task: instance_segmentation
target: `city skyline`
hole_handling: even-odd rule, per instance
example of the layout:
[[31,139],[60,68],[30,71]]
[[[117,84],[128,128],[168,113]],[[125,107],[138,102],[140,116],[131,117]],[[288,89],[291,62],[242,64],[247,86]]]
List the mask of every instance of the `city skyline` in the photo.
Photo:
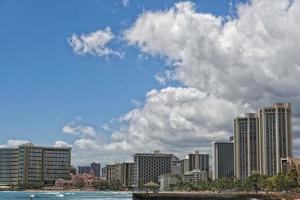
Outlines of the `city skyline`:
[[158,2],[123,0],[109,1],[101,0],[65,2],[53,1],[44,4],[34,0],[23,2],[0,0],[0,25],[3,29],[0,34],[0,92],[0,147],[13,147],[30,142],[39,145],[62,147],[72,147],[72,163],[77,166],[94,162],[106,164],[118,161],[132,161],[132,154],[139,152],[151,152],[158,149],[165,153],[172,153],[181,157],[196,150],[202,153],[211,153],[211,141],[227,141],[233,134],[233,119],[245,113],[257,112],[260,108],[281,102],[292,103],[293,157],[300,157],[300,90],[297,83],[300,77],[300,61],[297,54],[300,49],[300,30],[297,25],[300,8],[300,0],[291,1],[285,0],[278,2],[273,0],[257,1],[226,0],[221,2],[208,0],[188,1],[165,0]]

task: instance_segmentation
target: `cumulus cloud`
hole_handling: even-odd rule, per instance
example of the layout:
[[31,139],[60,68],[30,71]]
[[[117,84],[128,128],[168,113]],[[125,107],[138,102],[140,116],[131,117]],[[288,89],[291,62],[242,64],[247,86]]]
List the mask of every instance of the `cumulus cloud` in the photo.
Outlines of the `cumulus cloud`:
[[163,57],[171,68],[164,72],[158,74],[155,78],[162,84],[166,84],[171,80],[176,80],[188,87],[196,88],[202,92],[213,95],[217,99],[231,102],[235,104],[248,104],[254,110],[262,106],[271,104],[275,102],[291,102],[293,106],[294,126],[296,130],[294,131],[295,143],[298,142],[300,121],[300,88],[298,84],[300,77],[300,58],[298,54],[300,50],[300,31],[298,24],[300,17],[300,0],[284,0],[280,1],[272,0],[253,0],[247,3],[238,5],[235,16],[231,17],[216,16],[209,13],[200,13],[196,11],[194,3],[190,2],[176,3],[171,9],[160,11],[147,11],[140,15],[131,27],[124,32],[124,38],[129,44],[137,46],[144,54]]
[[15,148],[23,144],[30,143],[30,141],[24,140],[13,139],[9,139],[6,143],[7,144],[4,144],[0,145],[0,147],[8,147]]
[[[104,140],[99,137],[93,139],[86,137],[76,140],[73,146],[76,153],[76,158],[78,155],[91,154],[94,152],[95,156],[104,157],[109,155],[111,160],[118,161],[118,159],[131,159],[131,154],[138,152],[150,152],[155,149],[159,149],[166,152],[174,153],[180,155],[196,150],[200,150],[204,152],[210,153],[211,143],[215,138],[227,140],[231,134],[228,130],[231,129],[233,117],[241,112],[249,109],[248,105],[234,104],[226,100],[220,99],[202,92],[195,88],[171,87],[160,90],[151,90],[146,96],[145,105],[129,112],[120,118],[117,122],[119,128],[114,130],[108,140]],[[80,158],[80,162],[89,158]]]
[[67,134],[76,135],[87,136],[92,137],[96,136],[96,132],[94,128],[90,126],[85,126],[79,125],[78,126],[76,122],[70,122],[72,123],[65,124],[62,129],[62,132]]
[[300,89],[298,82],[300,75],[300,59],[298,55],[300,48],[300,30],[297,25],[300,17],[300,0],[291,1],[287,0],[278,1],[274,0],[254,0],[247,4],[241,4],[237,10],[237,17],[228,20],[219,16],[196,12],[194,3],[188,2],[177,3],[172,9],[161,11],[148,11],[139,16],[133,25],[125,31],[124,36],[128,43],[139,47],[142,52],[147,54],[163,56],[170,62],[174,64],[172,74],[168,70],[163,77],[161,74],[156,78],[163,83],[168,79],[178,80],[187,86],[196,88],[202,91],[233,102],[242,101],[255,107],[267,104],[274,101],[289,100],[295,102],[299,100]]
[[295,139],[294,143],[296,155],[300,154],[299,138],[300,116],[300,88],[298,84],[300,77],[300,31],[298,24],[300,17],[300,0],[263,0],[253,0],[248,3],[238,5],[235,16],[231,17],[216,16],[209,13],[200,13],[196,11],[194,3],[188,2],[176,3],[171,9],[159,11],[147,11],[138,16],[136,20],[124,33],[125,40],[131,45],[138,47],[143,55],[163,58],[170,67],[167,71],[161,72],[155,76],[156,80],[165,85],[172,79],[181,82],[185,87],[170,87],[160,90],[153,90],[147,93],[143,106],[130,111],[119,119],[119,128],[112,132],[111,137],[107,140],[84,137],[77,140],[75,144],[80,159],[85,160],[84,155],[94,155],[96,151],[102,159],[111,160],[118,160],[128,157],[131,153],[156,149],[181,155],[196,149],[206,152],[211,152],[211,141],[215,138],[221,140],[227,139],[232,133],[233,118],[241,113],[254,111],[259,107],[277,102],[291,102],[293,106],[293,123]]
[[108,43],[112,41],[114,39],[114,35],[112,32],[110,27],[107,27],[103,30],[98,30],[94,32],[87,34],[80,34],[82,35],[73,34],[68,40],[69,45],[73,48],[73,52],[76,54],[81,55],[85,55],[87,54],[102,57],[106,57],[111,55],[119,57],[123,57],[123,54],[108,47],[107,48]]
[[58,140],[57,142],[56,140],[53,146],[56,147],[71,147],[73,146],[64,141]]

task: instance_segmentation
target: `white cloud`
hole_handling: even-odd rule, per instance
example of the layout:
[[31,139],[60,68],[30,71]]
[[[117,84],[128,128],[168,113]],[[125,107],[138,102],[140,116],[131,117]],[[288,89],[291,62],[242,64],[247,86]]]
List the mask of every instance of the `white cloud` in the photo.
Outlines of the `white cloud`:
[[[213,95],[216,99],[237,104],[249,104],[250,108],[254,110],[262,106],[271,104],[275,102],[291,102],[293,106],[295,146],[299,146],[298,142],[300,121],[300,88],[298,83],[300,78],[300,58],[298,54],[300,50],[300,30],[298,23],[300,16],[300,0],[280,0],[253,0],[248,3],[239,5],[237,10],[236,17],[225,17],[217,16],[207,13],[196,12],[194,3],[188,2],[178,3],[168,10],[158,11],[148,11],[139,16],[133,25],[124,32],[124,38],[129,44],[137,46],[143,54],[163,57],[171,68],[164,72],[158,74],[155,78],[162,84],[167,84],[169,80],[176,80],[188,87],[196,88],[204,93]],[[186,126],[190,125],[179,118],[174,117],[175,122],[181,122]],[[224,124],[230,125],[233,119]],[[209,109],[202,112],[209,114]],[[215,127],[219,127],[218,122]]]
[[63,126],[62,131],[64,133],[74,135],[80,135],[86,137],[94,137],[96,136],[96,132],[94,128],[90,126],[86,126],[78,125],[76,121],[75,123],[73,120],[73,122],[66,124]]
[[84,55],[88,54],[101,57],[106,57],[112,55],[119,57],[123,57],[123,54],[117,51],[112,50],[112,49],[107,47],[108,43],[109,43],[114,39],[114,35],[112,32],[110,27],[107,27],[103,30],[98,30],[94,32],[87,34],[80,34],[82,35],[73,34],[68,40],[69,45],[73,48],[73,52],[76,54],[80,55]]
[[23,144],[30,143],[30,141],[24,140],[13,139],[9,139],[6,143],[7,144],[0,145],[0,147],[10,147],[15,148]]
[[194,88],[179,88],[169,87],[161,90],[153,90],[147,93],[145,104],[143,107],[137,108],[129,112],[120,118],[116,123],[119,128],[112,132],[111,136],[108,140],[104,140],[100,137],[91,138],[85,137],[76,140],[73,146],[75,154],[74,158],[75,162],[84,162],[91,158],[80,156],[85,154],[92,155],[102,160],[108,155],[107,159],[118,161],[118,159],[131,159],[131,154],[137,152],[150,152],[155,149],[159,149],[166,152],[175,153],[179,155],[190,152],[196,149],[206,152],[210,152],[211,142],[216,138],[227,140],[232,133],[228,131],[231,127],[233,117],[240,111],[250,110],[248,105],[234,104],[225,100],[215,98],[214,96],[205,94]]
[[167,84],[169,80],[177,80],[187,87],[176,88],[172,87],[148,92],[144,105],[129,112],[116,121],[119,127],[112,132],[111,137],[106,140],[96,138],[92,139],[85,136],[75,141],[75,149],[77,162],[87,161],[88,156],[100,158],[105,161],[128,159],[131,153],[156,149],[181,155],[196,149],[206,152],[210,152],[211,148],[210,142],[215,138],[222,140],[231,135],[233,119],[236,115],[246,112],[254,111],[259,107],[277,102],[289,102],[293,104],[296,154],[300,152],[299,138],[300,110],[300,88],[298,84],[300,77],[300,31],[298,24],[300,17],[300,0],[291,1],[287,0],[254,0],[249,3],[239,5],[236,18],[227,18],[197,12],[193,3],[189,2],[178,3],[168,10],[158,11],[147,11],[140,15],[132,26],[124,32],[124,37],[129,44],[135,45],[141,50],[142,55],[161,56],[171,68],[155,76],[160,83]]
[[56,147],[71,147],[73,146],[67,143],[68,142],[58,140],[57,142],[56,140],[53,146]]
[[167,72],[164,79],[161,75],[156,78],[164,83],[167,79],[177,79],[187,86],[194,87],[204,92],[209,93],[221,98],[236,102],[240,101],[249,103],[253,107],[264,105],[276,101],[288,100],[295,102],[299,100],[300,89],[298,82],[300,75],[300,58],[297,54],[300,50],[300,30],[298,26],[298,20],[300,16],[300,1],[296,0],[292,3],[288,0],[277,1],[273,0],[254,0],[250,3],[240,5],[237,12],[237,18],[226,21],[224,18],[210,14],[196,12],[194,4],[190,2],[178,3],[171,9],[162,11],[151,11],[143,13],[129,29],[125,31],[124,36],[129,43],[138,46],[142,52],[152,55],[159,55],[165,57],[169,62],[174,63],[173,73]]

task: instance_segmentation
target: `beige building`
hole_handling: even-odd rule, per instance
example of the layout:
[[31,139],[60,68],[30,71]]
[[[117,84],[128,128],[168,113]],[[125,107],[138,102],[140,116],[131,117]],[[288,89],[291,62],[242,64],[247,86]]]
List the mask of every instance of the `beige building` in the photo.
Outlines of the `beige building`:
[[290,103],[276,103],[269,107],[263,107],[256,113],[250,113],[243,117],[238,117],[234,119],[234,154],[235,176],[238,178],[243,180],[250,175],[251,171],[256,171],[264,175],[274,176],[281,171],[281,158],[292,157],[292,138],[291,105]]
[[258,118],[256,113],[248,113],[243,117],[238,117],[234,119],[234,130],[233,134],[234,146],[234,174],[238,179],[243,180],[250,175],[252,171],[258,171],[258,162],[257,164],[258,156]]
[[106,166],[107,171],[106,176],[107,179],[106,180],[110,182],[115,181],[119,181],[123,188],[124,187],[132,187],[133,183],[132,176],[133,178],[132,172],[133,174],[133,163],[125,163],[126,162],[122,163],[112,164]]
[[0,148],[0,185],[17,185],[18,183],[18,173],[19,163],[18,165],[19,157],[19,152],[18,148]]
[[209,155],[207,154],[200,154],[199,151],[195,151],[194,153],[188,155],[189,163],[189,171],[196,170],[207,171],[208,173],[209,169]]
[[282,158],[281,161],[281,171],[283,172],[287,172],[292,169],[295,169],[299,175],[300,173],[300,158],[292,158],[288,157],[286,158]]
[[206,171],[202,171],[198,169],[196,169],[185,173],[183,177],[183,182],[199,182],[204,181],[205,183],[208,179],[208,172]]
[[277,103],[270,107],[264,107],[260,109],[258,113],[259,117],[259,170],[261,174],[268,175],[272,176],[277,174],[281,169],[281,158],[292,157],[292,140],[293,136],[292,136],[291,103]]
[[19,146],[19,174],[18,181],[21,187],[25,188],[32,187],[39,187],[45,185],[54,185],[56,179],[70,179],[71,161],[71,148],[65,147],[46,147],[36,146],[32,144],[26,144]]

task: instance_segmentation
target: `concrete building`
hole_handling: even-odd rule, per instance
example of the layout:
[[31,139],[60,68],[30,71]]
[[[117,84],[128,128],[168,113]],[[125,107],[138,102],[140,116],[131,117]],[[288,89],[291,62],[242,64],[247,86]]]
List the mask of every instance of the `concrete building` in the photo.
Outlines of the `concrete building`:
[[133,163],[125,163],[125,162],[123,163],[111,164],[106,166],[107,171],[106,174],[106,180],[110,182],[117,181],[119,181],[123,188],[124,187],[132,187],[133,183],[132,176],[133,178]]
[[17,148],[0,148],[0,185],[17,185],[18,183],[18,172],[19,164],[18,166],[19,158],[19,149]]
[[152,153],[138,153],[133,155],[134,157],[135,168],[134,173],[134,182],[135,186],[142,186],[146,183],[151,182],[149,181],[158,182],[158,177],[163,174],[166,174],[171,173],[172,167],[172,162],[173,156],[172,154],[168,154],[160,153],[160,151],[155,151]]
[[91,166],[78,166],[78,174],[82,175],[83,174],[90,174],[91,172]]
[[244,181],[246,177],[250,176],[251,172],[258,170],[258,132],[258,118],[256,113],[248,113],[243,117],[238,117],[234,119],[234,131],[233,135],[234,145],[234,173],[237,178]]
[[179,182],[179,178],[178,175],[174,174],[163,174],[159,176],[160,190],[161,191],[169,191],[171,189],[172,185],[174,185]]
[[212,179],[214,180],[225,177],[233,177],[234,175],[234,158],[233,143],[231,142],[213,142],[212,157]]
[[43,180],[44,184],[54,185],[56,179],[70,179],[71,165],[71,148],[61,147],[41,147],[43,151],[43,172],[42,170],[43,176]]
[[189,154],[188,156],[189,162],[189,171],[197,170],[206,171],[208,172],[209,170],[209,155],[207,154],[199,154],[199,151],[195,151],[193,154]]
[[106,166],[102,168],[102,177],[106,178],[107,176],[107,166]]
[[299,175],[300,173],[300,158],[292,158],[288,157],[286,158],[282,158],[281,161],[281,171],[283,172],[287,172],[292,169],[295,169]]
[[173,156],[172,165],[171,174],[178,175],[182,174],[181,173],[181,161],[175,156]]
[[25,144],[20,146],[19,147],[19,175],[18,179],[20,186],[24,188],[33,187],[39,187],[45,185],[53,185],[56,179],[70,179],[71,161],[71,148],[59,147],[46,147],[36,146],[32,144]]
[[189,161],[188,157],[186,158],[181,160],[181,173],[182,175],[187,172],[189,172]]
[[194,169],[196,170],[193,170],[184,174],[183,179],[184,182],[199,182],[204,181],[205,183],[208,179],[208,172],[206,171],[202,171],[198,169]]
[[292,137],[292,122],[291,115],[292,111],[290,103],[277,103],[270,107],[264,107],[259,110],[259,134],[259,169],[261,174],[268,175],[276,175],[281,169],[281,158],[292,157]]
[[93,171],[96,177],[100,177],[101,175],[101,165],[102,164],[98,163],[93,162],[93,164],[92,162],[90,166],[91,170],[92,171]]

